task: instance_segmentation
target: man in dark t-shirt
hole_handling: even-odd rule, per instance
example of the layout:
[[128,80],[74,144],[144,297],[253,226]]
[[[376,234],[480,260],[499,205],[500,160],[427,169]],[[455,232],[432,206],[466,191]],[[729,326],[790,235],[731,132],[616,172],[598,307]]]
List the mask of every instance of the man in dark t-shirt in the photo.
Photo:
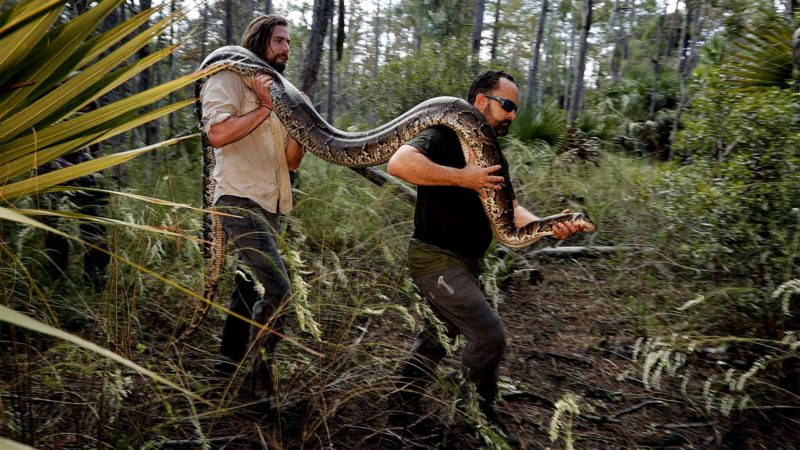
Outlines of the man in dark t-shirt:
[[[455,133],[447,127],[433,127],[423,131],[398,149],[389,162],[388,172],[418,186],[414,223],[415,228],[408,252],[408,265],[415,283],[444,326],[449,339],[463,333],[468,342],[461,355],[466,378],[475,385],[482,413],[505,435],[507,442],[513,446],[519,445],[519,439],[502,425],[494,406],[497,388],[497,370],[506,347],[505,331],[498,315],[490,306],[478,283],[479,264],[492,240],[491,226],[482,206],[480,194],[484,189],[500,190],[504,182],[510,187],[508,164],[503,156],[500,166],[480,167],[473,162],[474,156],[467,162]],[[516,116],[518,96],[518,89],[512,75],[499,71],[487,71],[477,76],[469,90],[468,101],[481,111],[497,136],[504,136]],[[427,323],[412,347],[412,357],[401,369],[401,389],[395,399],[410,406],[417,402],[421,391],[445,353],[433,324]],[[513,200],[515,224],[520,227],[538,218]],[[582,229],[571,222],[555,225],[553,236],[562,240]]]

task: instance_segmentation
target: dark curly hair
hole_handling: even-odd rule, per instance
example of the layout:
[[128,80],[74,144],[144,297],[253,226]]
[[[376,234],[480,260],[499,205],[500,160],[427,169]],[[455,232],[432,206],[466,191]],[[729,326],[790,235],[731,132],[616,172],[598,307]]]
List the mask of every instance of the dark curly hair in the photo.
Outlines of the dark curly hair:
[[474,79],[469,91],[467,101],[473,105],[478,94],[486,94],[496,89],[500,79],[505,78],[516,84],[514,77],[510,74],[502,71],[488,70],[480,74]]

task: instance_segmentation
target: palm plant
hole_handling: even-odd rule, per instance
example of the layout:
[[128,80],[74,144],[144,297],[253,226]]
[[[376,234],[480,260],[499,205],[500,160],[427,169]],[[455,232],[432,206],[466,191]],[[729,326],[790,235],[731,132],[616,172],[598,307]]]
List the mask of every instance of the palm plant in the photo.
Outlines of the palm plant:
[[0,45],[4,50],[0,58],[0,195],[6,206],[13,208],[14,201],[22,197],[40,193],[53,186],[119,164],[145,152],[188,138],[173,139],[148,147],[115,154],[45,174],[38,174],[37,169],[55,158],[115,136],[191,104],[192,99],[181,101],[146,112],[141,111],[178,89],[196,80],[202,73],[183,77],[85,113],[80,112],[82,108],[130,79],[168,55],[176,46],[166,48],[141,59],[124,64],[175,20],[175,16],[167,16],[142,31],[136,31],[148,23],[156,8],[149,9],[107,31],[93,34],[107,15],[121,4],[123,0],[103,0],[83,14],[59,25],[66,0],[25,0],[0,15]]
[[[23,209],[24,199],[52,191],[70,189],[59,185],[129,160],[143,153],[194,137],[186,135],[142,148],[120,152],[47,173],[39,173],[43,165],[59,157],[118,135],[191,104],[194,99],[180,101],[150,110],[144,110],[170,94],[202,77],[204,73],[188,75],[86,112],[82,109],[170,54],[176,46],[157,51],[144,58],[131,59],[176,20],[177,15],[168,15],[150,25],[157,8],[148,9],[106,31],[98,30],[104,20],[124,0],[100,0],[83,14],[68,19],[64,11],[66,0],[23,0],[0,13],[0,110],[0,220],[16,223],[24,227],[37,228],[74,240],[80,239],[31,218],[40,215],[52,215],[90,221],[112,220],[69,212]],[[6,322],[71,341],[123,363],[161,382],[171,383],[143,368],[55,328],[38,322],[9,308],[10,296],[0,300],[0,322]],[[192,291],[112,253],[112,256],[170,284],[185,293],[197,297]],[[5,271],[28,279],[27,268],[16,266]],[[14,260],[10,247],[0,237],[0,247]],[[44,299],[45,294],[31,282],[32,292]],[[167,202],[139,197],[137,198],[163,204]]]
[[792,41],[793,28],[786,21],[774,16],[758,28],[751,28],[739,39],[733,42],[734,52],[728,67],[728,80],[741,91],[751,91],[771,87],[787,88],[791,87],[793,66]]

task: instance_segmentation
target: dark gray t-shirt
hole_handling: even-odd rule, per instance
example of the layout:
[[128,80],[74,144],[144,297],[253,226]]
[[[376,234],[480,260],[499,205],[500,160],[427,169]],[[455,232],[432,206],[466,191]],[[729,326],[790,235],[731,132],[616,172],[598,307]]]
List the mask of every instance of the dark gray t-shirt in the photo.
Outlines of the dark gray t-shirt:
[[[465,259],[470,267],[474,267],[479,259],[483,257],[492,240],[492,230],[477,192],[469,189],[452,186],[418,186],[415,211],[415,229],[413,237],[418,240],[452,252],[459,257]],[[436,164],[452,167],[461,168],[466,165],[461,146],[455,133],[447,127],[437,126],[426,129],[414,138],[407,142]],[[501,155],[502,168],[500,175],[504,177],[504,183],[510,183],[507,160]]]

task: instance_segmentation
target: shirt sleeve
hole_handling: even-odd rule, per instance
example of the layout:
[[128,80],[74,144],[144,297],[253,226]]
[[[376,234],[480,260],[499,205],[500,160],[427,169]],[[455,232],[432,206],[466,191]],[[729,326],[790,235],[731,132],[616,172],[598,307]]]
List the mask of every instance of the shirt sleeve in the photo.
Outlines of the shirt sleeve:
[[242,83],[239,76],[229,71],[222,71],[209,78],[203,88],[201,95],[201,99],[203,111],[203,116],[204,132],[208,132],[211,126],[215,125],[222,122],[232,116],[239,115],[239,108],[242,92]]
[[418,149],[425,156],[432,160],[436,160],[439,152],[443,150],[442,142],[443,138],[442,132],[436,127],[431,127],[424,130],[406,143]]

